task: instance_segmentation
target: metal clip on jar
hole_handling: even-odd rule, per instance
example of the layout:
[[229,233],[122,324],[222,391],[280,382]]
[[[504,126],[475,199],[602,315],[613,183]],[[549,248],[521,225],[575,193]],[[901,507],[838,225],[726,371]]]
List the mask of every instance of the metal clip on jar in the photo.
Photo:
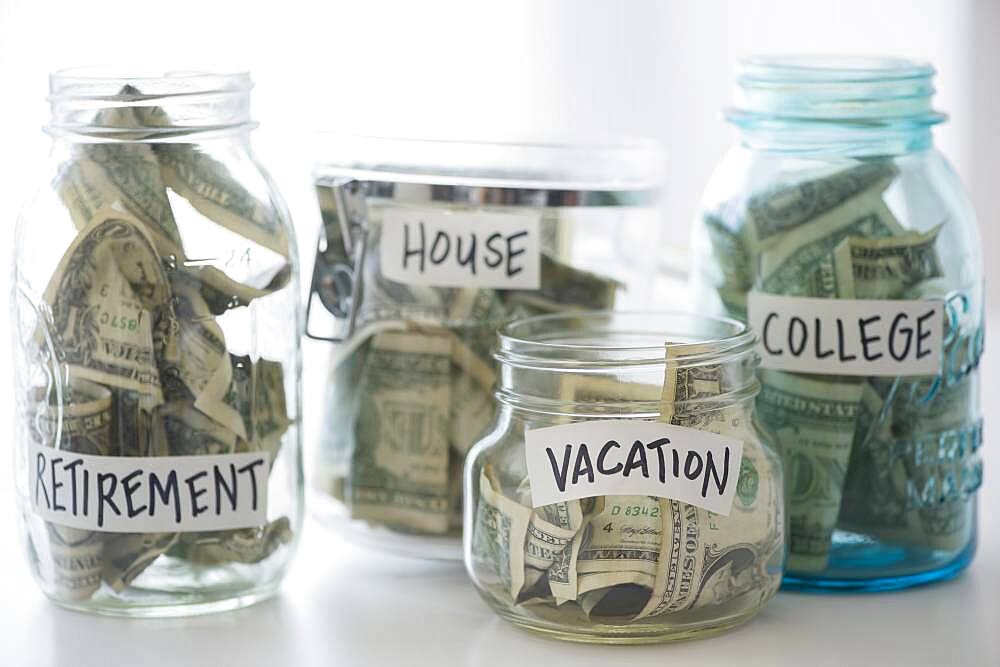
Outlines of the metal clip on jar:
[[490,431],[472,449],[466,469],[465,556],[467,570],[483,598],[500,616],[525,629],[563,639],[609,643],[641,643],[709,636],[751,619],[778,590],[785,556],[784,486],[780,459],[754,425],[753,408],[757,391],[755,337],[741,322],[681,314],[586,313],[534,317],[504,325],[499,335],[498,413]]
[[303,495],[299,430],[300,309],[294,236],[282,200],[249,149],[249,74],[189,73],[139,78],[110,76],[98,70],[71,70],[51,76],[53,152],[45,186],[26,206],[17,227],[13,301],[16,415],[15,472],[23,535],[33,572],[45,594],[60,605],[98,613],[143,616],[175,616],[241,607],[275,593],[291,559],[301,524]]
[[338,137],[328,151],[339,157],[316,168],[316,185],[324,224],[318,247],[307,316],[310,361],[307,365],[307,437],[314,460],[310,508],[355,540],[410,556],[461,559],[461,473],[466,453],[492,419],[495,374],[490,354],[498,324],[516,316],[593,308],[646,307],[656,269],[657,208],[659,152],[648,144],[600,147],[500,144]]
[[778,57],[746,59],[739,68],[736,105],[725,114],[738,130],[740,142],[723,160],[707,187],[698,236],[704,303],[713,301],[730,316],[745,317],[761,334],[762,390],[757,402],[758,417],[774,432],[789,475],[790,554],[785,585],[798,588],[879,590],[904,587],[953,576],[972,560],[976,542],[976,492],[981,483],[982,419],[979,404],[979,364],[983,340],[983,269],[977,224],[964,189],[943,156],[933,147],[931,127],[945,119],[931,107],[933,69],[927,64],[891,58]]

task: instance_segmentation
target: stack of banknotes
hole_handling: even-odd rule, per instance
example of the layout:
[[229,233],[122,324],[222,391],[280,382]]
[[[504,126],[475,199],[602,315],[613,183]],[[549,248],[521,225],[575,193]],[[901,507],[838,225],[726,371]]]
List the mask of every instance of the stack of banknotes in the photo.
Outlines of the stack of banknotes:
[[[60,400],[54,386],[37,386],[30,391],[24,406],[33,425],[31,435],[38,444],[80,453],[111,456],[172,456],[267,451],[273,463],[290,423],[285,400],[285,374],[280,362],[230,353],[219,319],[287,286],[291,275],[289,240],[277,209],[251,194],[222,163],[194,144],[142,142],[169,133],[170,120],[159,108],[122,106],[100,110],[92,125],[114,135],[115,142],[75,143],[52,184],[77,230],[43,293],[48,311],[39,322],[29,367],[64,369]],[[183,533],[107,533],[46,524],[48,546],[35,552],[51,554],[51,563],[40,564],[59,598],[78,601],[90,598],[104,583],[120,592],[158,558],[169,557],[206,565],[259,562],[291,539],[290,519],[282,517],[266,525],[242,530]],[[190,258],[173,212],[179,201],[185,209],[184,219],[228,231],[276,256],[268,275],[232,277],[215,266],[222,262]],[[120,102],[142,100],[142,92],[128,85],[117,95]]]

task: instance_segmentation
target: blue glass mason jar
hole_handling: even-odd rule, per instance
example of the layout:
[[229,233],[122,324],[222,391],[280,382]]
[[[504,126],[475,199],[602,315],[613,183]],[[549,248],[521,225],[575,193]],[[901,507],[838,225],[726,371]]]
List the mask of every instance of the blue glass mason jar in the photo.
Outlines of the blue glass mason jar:
[[760,334],[762,390],[757,399],[757,417],[773,435],[786,467],[790,554],[784,585],[789,588],[875,590],[902,588],[953,576],[969,564],[976,549],[977,490],[981,484],[982,417],[979,404],[979,362],[983,345],[983,266],[976,218],[962,184],[933,142],[931,128],[946,118],[931,107],[933,67],[924,63],[894,58],[783,56],[748,58],[738,66],[735,104],[724,113],[739,136],[707,184],[695,235],[695,283],[703,302],[728,315],[746,319]]

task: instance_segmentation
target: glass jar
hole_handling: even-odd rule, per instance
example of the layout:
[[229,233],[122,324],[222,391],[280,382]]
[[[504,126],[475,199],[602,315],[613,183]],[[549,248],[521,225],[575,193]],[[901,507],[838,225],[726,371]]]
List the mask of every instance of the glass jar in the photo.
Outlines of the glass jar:
[[250,150],[249,74],[174,73],[151,77],[121,77],[96,70],[68,70],[50,78],[52,152],[42,188],[24,207],[16,232],[12,298],[15,363],[15,476],[24,541],[32,570],[44,593],[61,606],[114,615],[175,616],[242,607],[275,593],[293,555],[301,527],[303,503],[301,451],[298,260],[290,219],[275,187]]
[[341,159],[319,165],[314,175],[323,219],[307,315],[307,388],[307,437],[313,457],[310,510],[357,541],[410,556],[461,559],[461,475],[466,453],[492,419],[494,370],[490,355],[497,324],[513,316],[590,308],[647,307],[652,295],[657,230],[658,150],[646,143],[601,147],[482,143],[338,137],[327,150]]
[[740,138],[723,160],[707,185],[698,233],[702,302],[734,317],[745,317],[761,333],[762,390],[757,403],[758,417],[774,432],[789,475],[790,554],[785,585],[798,588],[875,590],[905,587],[954,575],[972,560],[976,542],[976,492],[981,483],[982,418],[979,405],[979,362],[983,344],[983,267],[976,219],[962,185],[932,141],[931,127],[945,119],[931,107],[933,69],[927,64],[891,58],[787,57],[746,59],[738,69],[736,105],[725,113]]
[[757,391],[755,337],[741,322],[692,315],[594,312],[540,316],[508,323],[499,330],[497,415],[488,433],[471,449],[465,475],[465,558],[467,570],[483,598],[502,617],[523,628],[562,639],[610,643],[641,643],[709,636],[751,619],[778,590],[785,557],[784,483],[780,460],[752,418]]

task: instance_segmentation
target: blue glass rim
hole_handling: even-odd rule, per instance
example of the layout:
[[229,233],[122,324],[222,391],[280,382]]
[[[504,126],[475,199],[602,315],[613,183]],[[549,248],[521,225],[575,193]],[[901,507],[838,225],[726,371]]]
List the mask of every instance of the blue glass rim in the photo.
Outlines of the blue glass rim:
[[741,59],[736,67],[736,88],[734,104],[723,111],[725,118],[738,127],[764,127],[789,123],[845,126],[855,128],[890,128],[904,131],[921,130],[944,121],[948,117],[930,107],[934,91],[932,80],[937,71],[926,61],[887,56],[812,55],[759,55]]
[[826,82],[851,83],[928,79],[936,75],[936,70],[929,62],[892,56],[868,56],[800,54],[780,54],[776,55],[757,55],[739,59],[737,66],[737,82],[748,80],[781,83],[807,82],[812,83]]

